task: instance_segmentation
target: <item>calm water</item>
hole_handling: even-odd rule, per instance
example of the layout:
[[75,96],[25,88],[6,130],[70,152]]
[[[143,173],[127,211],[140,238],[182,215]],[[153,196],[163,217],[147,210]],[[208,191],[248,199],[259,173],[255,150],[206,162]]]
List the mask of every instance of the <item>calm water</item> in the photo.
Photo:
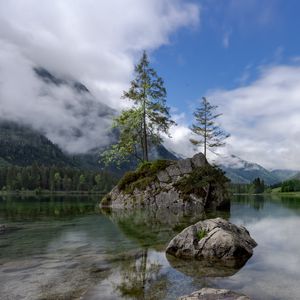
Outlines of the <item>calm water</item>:
[[[193,216],[167,211],[134,212],[118,211],[100,211],[97,207],[98,199],[73,197],[59,198],[0,198],[0,224],[7,224],[10,228],[8,232],[0,235],[0,299],[82,299],[86,300],[97,299],[173,299],[206,286],[232,289],[246,294],[254,299],[300,299],[300,198],[281,198],[235,196],[232,201],[230,213],[219,213]],[[201,219],[216,216],[221,216],[239,224],[246,226],[258,244],[251,259],[239,270],[206,268],[195,262],[186,262],[166,257],[164,250],[169,240],[184,227]]]

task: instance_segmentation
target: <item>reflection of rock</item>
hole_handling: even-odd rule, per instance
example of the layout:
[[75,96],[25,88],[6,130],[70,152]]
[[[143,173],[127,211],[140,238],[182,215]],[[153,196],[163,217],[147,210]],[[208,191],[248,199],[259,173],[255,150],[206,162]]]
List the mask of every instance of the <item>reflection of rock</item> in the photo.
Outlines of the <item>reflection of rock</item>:
[[166,255],[167,259],[171,266],[178,271],[188,276],[193,278],[206,277],[225,277],[232,276],[239,271],[242,266],[242,264],[239,268],[237,267],[224,266],[223,262],[214,262],[206,260],[186,260],[180,259],[170,255]]
[[195,210],[202,211],[206,209],[229,209],[229,200],[226,188],[227,179],[221,171],[209,165],[202,153],[198,153],[194,157],[176,161],[158,161],[143,165],[142,167],[134,172],[129,172],[123,177],[119,183],[107,196],[103,198],[101,205],[119,208],[147,207],[160,209],[174,207],[182,210],[191,211]]
[[[165,249],[165,245],[170,241],[170,237],[175,235],[188,226],[208,217],[204,212],[200,213],[196,211],[188,213],[174,207],[169,209],[136,209],[134,210],[118,209],[113,208],[108,211],[102,210],[102,213],[106,214],[110,218],[112,222],[116,224],[127,237],[136,241],[142,246],[151,246],[158,250],[162,251]],[[228,218],[230,214],[223,212],[215,212],[214,216],[221,214],[226,218]]]
[[193,293],[189,295],[178,298],[178,300],[229,300],[249,300],[251,299],[246,296],[241,294],[235,293],[235,292],[223,289],[203,288],[202,289]]
[[257,244],[251,237],[248,231],[243,227],[239,227],[221,218],[202,221],[188,227],[172,239],[167,248],[166,252],[177,257],[186,258],[191,258],[204,259],[212,261],[219,261],[230,267],[238,267],[244,264],[247,259],[253,255],[253,249]]

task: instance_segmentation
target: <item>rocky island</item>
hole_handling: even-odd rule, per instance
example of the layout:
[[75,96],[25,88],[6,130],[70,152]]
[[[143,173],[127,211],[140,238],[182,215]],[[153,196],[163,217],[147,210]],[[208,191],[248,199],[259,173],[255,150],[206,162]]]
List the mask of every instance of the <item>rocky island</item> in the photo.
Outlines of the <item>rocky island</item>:
[[225,209],[229,208],[229,198],[226,187],[228,180],[222,171],[216,167],[210,165],[202,153],[198,153],[191,158],[184,159],[176,161],[163,160],[159,160],[142,164],[136,171],[126,173],[117,186],[108,194],[102,199],[101,206],[107,206],[115,208],[134,208],[141,207],[164,208],[176,208],[184,210],[193,210],[202,211],[206,209]]

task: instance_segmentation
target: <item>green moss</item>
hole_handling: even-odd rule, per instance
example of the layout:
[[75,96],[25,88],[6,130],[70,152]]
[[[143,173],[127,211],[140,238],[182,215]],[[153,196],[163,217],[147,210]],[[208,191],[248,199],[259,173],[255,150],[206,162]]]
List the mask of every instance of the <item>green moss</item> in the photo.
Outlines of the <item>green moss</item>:
[[158,172],[167,168],[172,162],[168,160],[157,160],[152,162],[145,162],[139,165],[136,171],[131,171],[126,173],[120,181],[119,180],[118,186],[120,190],[126,193],[132,193],[135,188],[143,190],[152,182],[156,179],[156,176]]
[[226,190],[226,185],[229,181],[222,170],[214,166],[207,164],[206,166],[199,168],[194,169],[190,174],[191,175],[181,178],[174,186],[184,195],[188,198],[189,195],[194,193],[201,197],[205,197],[207,192],[206,191],[208,184],[213,189],[218,186],[220,188]]
[[207,236],[207,231],[202,229],[203,230],[198,231],[197,233],[197,237],[199,241],[205,237]]
[[105,206],[109,206],[111,202],[111,196],[108,194],[104,196],[101,201],[101,205]]

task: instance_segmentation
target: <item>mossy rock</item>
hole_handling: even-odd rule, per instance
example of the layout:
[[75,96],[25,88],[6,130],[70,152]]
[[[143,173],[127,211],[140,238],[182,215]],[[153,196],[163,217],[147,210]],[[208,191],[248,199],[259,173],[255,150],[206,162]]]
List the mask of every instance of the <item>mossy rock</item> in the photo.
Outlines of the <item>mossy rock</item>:
[[127,172],[119,182],[118,185],[119,190],[129,194],[133,193],[134,189],[136,188],[140,190],[146,189],[146,188],[152,182],[156,180],[157,173],[165,169],[172,164],[172,161],[166,160],[155,160],[157,161],[143,163],[138,167],[136,171]]

